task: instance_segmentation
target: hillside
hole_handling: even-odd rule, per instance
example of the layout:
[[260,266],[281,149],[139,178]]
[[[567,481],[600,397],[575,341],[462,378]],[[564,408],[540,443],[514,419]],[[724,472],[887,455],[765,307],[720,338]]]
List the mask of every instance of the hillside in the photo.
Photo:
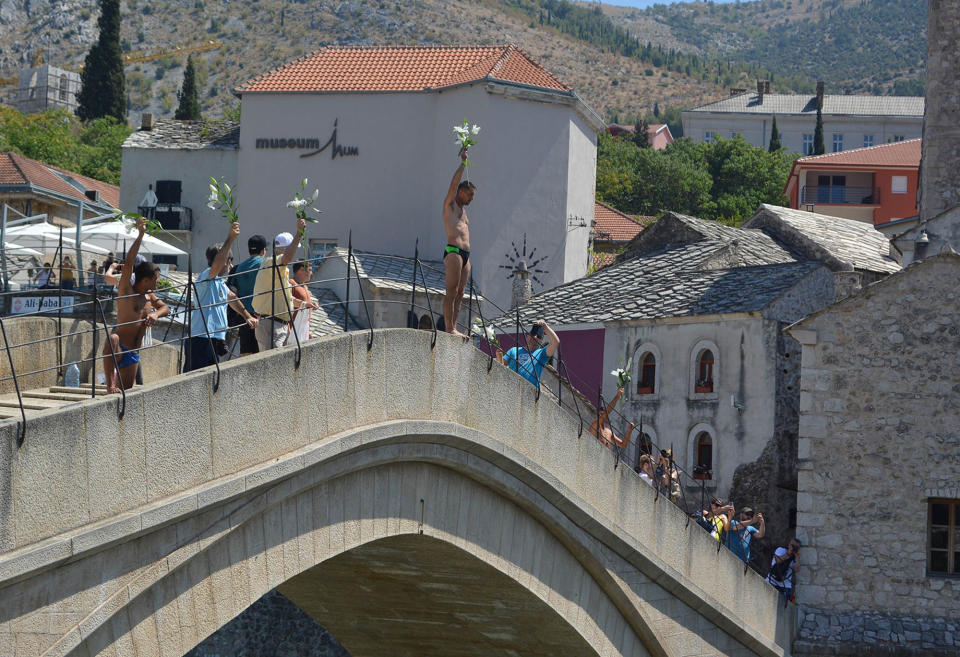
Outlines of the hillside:
[[[516,43],[578,91],[588,104],[605,116],[646,112],[657,102],[663,107],[680,107],[714,98],[723,90],[688,75],[605,50],[531,17],[537,3],[508,0],[420,0],[401,2],[358,0],[308,2],[281,0],[173,0],[166,2],[127,0],[121,4],[123,49],[129,50],[157,49],[211,38],[224,43],[223,49],[197,54],[203,111],[214,117],[237,103],[229,90],[245,80],[324,45],[382,45]],[[0,0],[0,77],[15,77],[18,68],[26,66],[34,49],[43,48],[46,61],[67,68],[79,66],[97,35],[98,4],[92,0]],[[179,56],[127,66],[128,100],[131,122],[144,110],[172,117],[186,57]],[[6,86],[7,98],[15,86]]]
[[[768,69],[777,90],[811,91],[816,80],[823,78],[834,91],[843,87],[859,93],[922,95],[926,46],[927,0],[758,0],[728,4],[694,2],[672,5],[658,5],[643,11],[607,5],[602,8],[615,24],[626,29],[639,40],[722,61]],[[736,80],[722,77],[713,81],[730,87]]]

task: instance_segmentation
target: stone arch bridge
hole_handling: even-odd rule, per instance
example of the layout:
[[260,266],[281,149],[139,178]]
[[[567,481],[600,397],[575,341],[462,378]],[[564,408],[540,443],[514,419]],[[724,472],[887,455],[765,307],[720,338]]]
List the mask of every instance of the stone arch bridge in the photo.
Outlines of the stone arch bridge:
[[387,655],[532,655],[597,656],[788,655],[791,619],[770,587],[661,497],[588,435],[578,436],[579,420],[510,371],[489,362],[474,346],[449,336],[396,329],[357,334],[327,338],[304,345],[298,368],[293,347],[225,363],[215,391],[213,368],[165,380],[128,393],[123,418],[118,418],[119,398],[100,398],[41,413],[30,420],[25,444],[18,449],[16,423],[0,424],[0,656],[181,656],[275,587],[322,624],[356,657]]

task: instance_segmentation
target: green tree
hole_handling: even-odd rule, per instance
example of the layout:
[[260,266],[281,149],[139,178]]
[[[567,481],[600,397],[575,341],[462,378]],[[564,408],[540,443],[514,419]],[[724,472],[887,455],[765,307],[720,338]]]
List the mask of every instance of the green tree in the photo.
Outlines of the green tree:
[[638,119],[634,127],[633,141],[639,148],[646,148],[650,147],[649,138],[649,125],[646,119]]
[[188,57],[182,88],[178,93],[179,103],[175,113],[175,119],[180,120],[198,121],[202,119],[197,87],[196,72],[192,55]]
[[655,101],[653,112],[654,117],[659,118],[660,114],[660,110],[659,107],[658,102]]
[[824,154],[826,150],[825,147],[823,127],[822,111],[820,107],[817,108],[816,123],[814,134],[813,155],[820,155]]
[[77,98],[78,102],[77,115],[82,119],[89,120],[109,116],[114,117],[120,121],[125,121],[125,84],[120,39],[120,15],[119,0],[101,0],[101,13],[97,23],[100,31],[97,43],[92,46],[85,60],[84,69],[81,75],[81,88]]
[[777,125],[776,117],[774,114],[772,121],[771,135],[768,150],[769,152],[773,153],[777,151],[782,147],[780,135]]

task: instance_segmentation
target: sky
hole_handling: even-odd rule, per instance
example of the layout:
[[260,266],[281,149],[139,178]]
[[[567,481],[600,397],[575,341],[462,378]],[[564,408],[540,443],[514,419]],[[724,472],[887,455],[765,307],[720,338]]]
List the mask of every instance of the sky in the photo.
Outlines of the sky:
[[[610,4],[622,6],[626,6],[640,8],[647,8],[655,4],[674,4],[681,1],[688,2],[692,0],[603,0],[605,4]],[[736,0],[715,0],[713,1],[719,4],[736,1]]]

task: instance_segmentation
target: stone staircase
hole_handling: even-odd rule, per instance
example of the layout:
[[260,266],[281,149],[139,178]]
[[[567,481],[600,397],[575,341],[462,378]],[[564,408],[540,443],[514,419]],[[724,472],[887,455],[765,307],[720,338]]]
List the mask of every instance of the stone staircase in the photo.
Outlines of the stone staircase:
[[[56,408],[88,399],[93,395],[90,384],[84,383],[78,388],[70,388],[62,386],[55,386],[22,392],[23,407],[28,419],[40,411]],[[20,405],[15,392],[0,396],[0,420],[13,418],[20,419]],[[97,396],[106,395],[106,387],[98,384],[96,391]]]

